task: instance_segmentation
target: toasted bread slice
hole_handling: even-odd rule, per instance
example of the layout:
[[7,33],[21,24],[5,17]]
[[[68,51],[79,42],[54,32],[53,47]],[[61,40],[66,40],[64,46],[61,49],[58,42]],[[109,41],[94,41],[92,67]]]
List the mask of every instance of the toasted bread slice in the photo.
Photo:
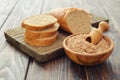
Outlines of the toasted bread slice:
[[22,27],[27,29],[30,30],[41,30],[49,28],[53,26],[57,21],[58,20],[54,17],[50,15],[42,14],[34,16],[33,16],[26,18],[22,21]]
[[74,33],[72,34],[79,33],[89,33],[91,30],[91,16],[85,11],[80,9],[74,8],[64,8],[62,9],[58,9],[52,10],[49,14],[57,18],[58,19],[58,23],[61,25],[60,28],[70,33]]
[[59,27],[59,24],[57,23],[55,23],[53,27],[43,30],[38,31],[26,30],[25,33],[26,38],[31,39],[44,38],[49,37],[55,34],[57,31]]
[[58,36],[58,33],[54,34],[53,36],[45,38],[33,39],[29,39],[25,37],[24,40],[25,42],[33,46],[48,46],[55,42]]

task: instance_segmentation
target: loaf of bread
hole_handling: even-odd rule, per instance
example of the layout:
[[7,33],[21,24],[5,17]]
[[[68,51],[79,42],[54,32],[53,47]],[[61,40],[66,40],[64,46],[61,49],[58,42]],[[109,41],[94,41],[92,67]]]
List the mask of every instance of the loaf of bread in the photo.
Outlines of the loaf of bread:
[[25,35],[27,39],[31,39],[44,38],[49,37],[55,34],[57,31],[59,27],[59,24],[57,23],[55,23],[54,26],[43,30],[35,31],[31,30],[27,30],[25,31]]
[[42,14],[38,15],[37,15],[26,18],[22,21],[22,27],[27,29],[28,30],[44,30],[44,29],[52,27],[57,21],[58,20],[54,17],[50,15]]
[[57,18],[58,19],[58,23],[61,25],[60,28],[70,33],[74,33],[72,34],[77,33],[89,33],[91,30],[91,17],[88,13],[83,10],[82,10],[75,8],[64,8],[62,9],[57,9],[53,10],[48,13],[49,14]]
[[45,38],[41,38],[35,39],[29,39],[25,37],[24,40],[25,42],[33,46],[48,46],[52,44],[54,42],[55,42],[58,36],[58,33],[53,34],[55,35]]

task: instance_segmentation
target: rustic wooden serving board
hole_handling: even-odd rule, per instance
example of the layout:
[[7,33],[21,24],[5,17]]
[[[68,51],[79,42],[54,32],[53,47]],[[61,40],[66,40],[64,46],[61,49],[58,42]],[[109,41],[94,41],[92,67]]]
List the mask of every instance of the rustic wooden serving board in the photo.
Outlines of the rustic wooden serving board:
[[[69,35],[70,34],[68,34],[65,32],[61,30],[59,30],[59,36],[57,40],[51,45],[47,47],[40,47],[32,46],[28,44],[27,45],[24,41],[24,35],[25,29],[24,29],[21,27],[18,27],[5,31],[5,36],[6,40],[12,44],[16,47],[21,50],[25,53],[34,58],[36,58],[34,59],[40,62],[45,62],[53,59],[63,55],[64,53],[64,52],[63,48],[62,43],[65,37]],[[93,15],[92,22],[92,26],[97,27],[98,23],[103,20],[108,22],[108,19],[100,17],[94,16]]]

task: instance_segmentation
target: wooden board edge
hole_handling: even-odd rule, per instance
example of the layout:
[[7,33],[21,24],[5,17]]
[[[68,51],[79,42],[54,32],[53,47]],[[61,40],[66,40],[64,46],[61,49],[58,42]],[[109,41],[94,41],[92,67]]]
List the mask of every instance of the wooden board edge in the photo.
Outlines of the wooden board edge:
[[[4,32],[5,37],[7,41],[11,44],[15,46],[20,50],[27,54],[27,55],[32,57],[33,58],[37,61],[41,63],[47,62],[52,60],[58,57],[65,55],[63,48],[61,48],[56,51],[54,51],[48,54],[46,52],[46,55],[41,55],[35,52],[22,44],[21,44],[17,41],[15,40],[7,34],[7,30],[6,32]],[[50,58],[45,58],[48,57]],[[25,48],[25,49],[24,50],[24,48]],[[57,53],[57,54],[56,55],[56,53]],[[33,55],[34,54],[36,55]]]

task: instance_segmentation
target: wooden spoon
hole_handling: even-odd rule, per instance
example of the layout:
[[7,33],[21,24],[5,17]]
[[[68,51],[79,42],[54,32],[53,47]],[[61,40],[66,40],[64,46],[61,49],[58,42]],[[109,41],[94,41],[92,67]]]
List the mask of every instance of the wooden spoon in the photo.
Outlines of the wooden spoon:
[[103,21],[102,20],[99,24],[99,25],[98,29],[96,29],[90,32],[87,38],[86,37],[86,41],[90,42],[91,43],[96,44],[101,40],[103,36],[103,32],[107,32],[105,31],[109,30],[109,24],[107,22]]

